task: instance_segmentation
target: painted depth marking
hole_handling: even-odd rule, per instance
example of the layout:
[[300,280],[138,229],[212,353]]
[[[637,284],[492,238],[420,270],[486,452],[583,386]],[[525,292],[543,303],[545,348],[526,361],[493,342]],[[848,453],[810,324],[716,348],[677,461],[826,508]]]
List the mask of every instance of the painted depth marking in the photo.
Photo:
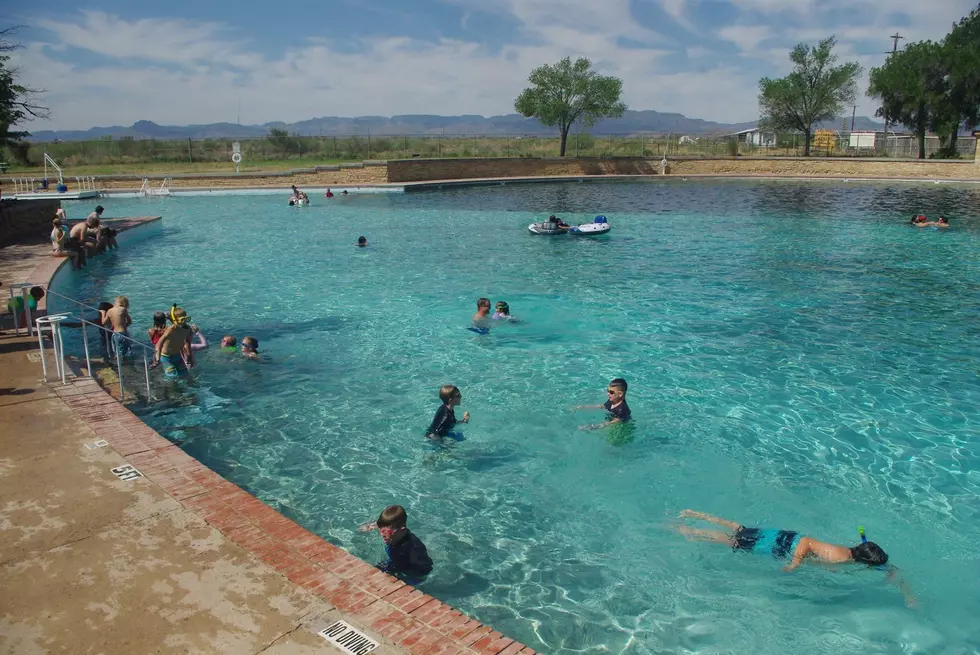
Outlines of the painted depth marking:
[[105,440],[100,440],[94,442],[85,444],[85,447],[90,450],[95,449],[102,448],[107,446],[110,444]]
[[33,363],[37,363],[41,361],[41,356],[40,352],[34,351],[29,351],[27,355],[28,360]]
[[317,633],[331,643],[343,650],[354,655],[363,655],[377,649],[380,644],[343,621],[338,621]]
[[126,481],[130,481],[144,476],[133,466],[127,464],[111,469],[111,472],[117,476],[121,480]]

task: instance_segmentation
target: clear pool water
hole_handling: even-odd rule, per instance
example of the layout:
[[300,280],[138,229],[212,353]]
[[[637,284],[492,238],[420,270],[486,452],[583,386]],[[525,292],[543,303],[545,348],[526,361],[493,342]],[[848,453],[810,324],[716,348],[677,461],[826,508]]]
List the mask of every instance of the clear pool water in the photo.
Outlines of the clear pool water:
[[[108,215],[163,214],[164,235],[99,259],[66,290],[93,301],[126,293],[138,327],[147,328],[153,312],[180,302],[215,343],[223,333],[257,336],[264,359],[259,365],[210,350],[201,358],[197,385],[142,413],[148,422],[199,459],[315,532],[371,561],[383,555],[378,538],[354,530],[390,503],[402,503],[437,564],[425,590],[543,652],[968,653],[980,645],[980,547],[980,356],[977,297],[980,290],[980,189],[949,185],[676,181],[665,183],[548,184],[315,200],[312,208],[288,208],[284,196],[105,200]],[[676,533],[676,513],[687,507],[845,543],[856,541],[858,524],[886,549],[912,585],[920,604],[911,610],[880,572],[810,568],[784,575],[770,558],[736,555],[722,547],[688,542]],[[576,428],[602,415],[571,413],[570,405],[601,402],[609,378],[626,376],[636,429],[630,434],[586,433]],[[447,381],[459,385],[472,419],[462,441],[440,450],[422,438]],[[552,210],[579,220],[604,212],[614,227],[608,238],[594,241],[530,236],[525,225]],[[523,323],[480,336],[465,330],[479,296],[506,300]],[[913,229],[902,218],[918,211],[952,216],[951,230]],[[361,233],[372,243],[365,251],[352,245]]]

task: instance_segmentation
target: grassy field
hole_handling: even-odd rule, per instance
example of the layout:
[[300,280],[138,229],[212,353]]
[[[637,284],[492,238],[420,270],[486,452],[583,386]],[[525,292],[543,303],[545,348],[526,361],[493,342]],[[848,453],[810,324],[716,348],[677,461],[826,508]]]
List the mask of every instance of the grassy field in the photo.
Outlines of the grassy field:
[[[307,137],[280,134],[267,137],[240,141],[243,172],[277,171],[348,162],[421,158],[557,157],[559,153],[559,137],[441,135],[376,137],[368,136],[332,137]],[[31,144],[26,164],[17,165],[9,152],[5,159],[12,164],[6,176],[41,177],[43,156],[46,152],[61,165],[67,176],[127,174],[139,175],[158,174],[233,172],[232,139],[138,140],[124,138]],[[724,136],[706,136],[681,144],[677,135],[654,135],[619,137],[595,137],[585,133],[569,135],[566,151],[568,157],[658,157],[749,156],[799,156],[804,153],[801,135],[779,135],[777,147],[755,147]],[[812,156],[837,156],[855,154],[828,142],[825,147],[812,149]]]

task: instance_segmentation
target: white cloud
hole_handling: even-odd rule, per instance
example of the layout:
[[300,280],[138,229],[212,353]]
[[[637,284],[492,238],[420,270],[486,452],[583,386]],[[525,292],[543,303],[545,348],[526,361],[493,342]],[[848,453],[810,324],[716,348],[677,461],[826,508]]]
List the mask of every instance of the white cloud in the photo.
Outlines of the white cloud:
[[737,45],[743,51],[755,51],[759,43],[771,37],[773,32],[769,26],[735,25],[723,28],[717,31],[718,36]]
[[[521,25],[514,41],[492,51],[480,42],[453,39],[425,42],[402,36],[345,39],[343,46],[323,38],[294,44],[276,55],[258,54],[247,36],[225,24],[178,19],[125,20],[100,11],[34,22],[54,35],[49,44],[34,43],[14,54],[28,85],[49,89],[45,101],[53,108],[53,121],[30,124],[31,129],[84,129],[94,125],[129,124],[142,118],[170,125],[234,120],[240,97],[243,122],[294,121],[319,116],[391,115],[407,113],[488,115],[513,112],[513,102],[534,67],[567,56],[589,56],[601,71],[624,79],[624,99],[632,108],[679,112],[689,116],[727,122],[751,120],[757,115],[757,81],[762,75],[781,76],[789,69],[788,50],[798,40],[814,41],[837,32],[841,58],[858,60],[866,69],[881,62],[885,55],[869,51],[869,42],[889,46],[888,35],[898,28],[911,39],[941,38],[953,21],[966,14],[976,0],[945,0],[941,7],[911,0],[730,0],[745,12],[736,25],[720,29],[719,35],[741,47],[740,55],[717,55],[713,43],[683,43],[640,24],[630,10],[630,0],[445,0],[473,12],[500,11]],[[698,0],[658,0],[674,20],[688,20]],[[825,20],[843,21],[851,5],[875,10],[868,21],[847,23],[835,30]],[[97,54],[100,65],[88,68],[62,50],[67,46]],[[805,28],[787,28],[767,12],[794,11]],[[890,23],[890,14],[899,11],[909,13],[915,26],[907,31]],[[667,68],[667,53],[687,54],[687,72]],[[874,107],[870,100],[862,100],[858,113],[872,114]],[[620,47],[620,38],[646,47]]]

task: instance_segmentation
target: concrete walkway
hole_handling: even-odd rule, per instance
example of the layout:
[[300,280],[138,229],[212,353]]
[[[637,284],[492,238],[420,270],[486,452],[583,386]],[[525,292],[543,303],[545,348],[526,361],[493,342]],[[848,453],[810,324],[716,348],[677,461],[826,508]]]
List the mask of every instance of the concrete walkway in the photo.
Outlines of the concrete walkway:
[[[322,652],[442,654],[533,655],[534,651],[386,574],[311,533],[215,473],[152,430],[90,378],[70,375],[67,384],[43,382],[35,339],[0,334],[0,653],[229,653],[305,654]],[[5,284],[26,281],[46,286],[64,260],[53,259],[46,244],[0,250],[0,278]],[[317,633],[341,619],[377,644],[375,648],[352,633],[353,645],[345,651]]]
[[295,585],[227,539],[147,477],[123,482],[111,470],[128,462],[111,447],[86,448],[100,438],[62,398],[39,380],[35,341],[25,338],[0,339],[0,530],[0,653],[313,653],[330,648],[315,632],[340,616],[330,603]]

